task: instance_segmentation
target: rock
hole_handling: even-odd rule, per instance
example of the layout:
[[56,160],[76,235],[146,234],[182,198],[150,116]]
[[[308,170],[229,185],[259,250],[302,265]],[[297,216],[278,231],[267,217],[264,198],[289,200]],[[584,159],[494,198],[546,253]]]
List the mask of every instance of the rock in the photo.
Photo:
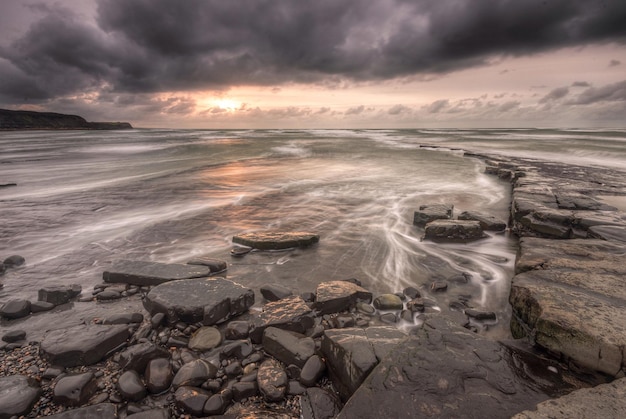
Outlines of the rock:
[[380,321],[387,324],[394,324],[398,322],[399,320],[395,313],[384,313],[379,316]]
[[12,268],[22,266],[25,262],[25,258],[19,255],[13,255],[9,257],[8,257],[4,260],[2,264],[6,267],[8,268]]
[[445,281],[436,281],[431,283],[430,287],[431,291],[435,293],[439,293],[447,291],[448,287],[448,283]]
[[196,416],[201,416],[203,413],[204,405],[211,395],[209,392],[195,387],[183,386],[177,389],[174,395],[175,401],[177,406],[186,412]]
[[319,284],[316,291],[317,297],[313,307],[322,314],[334,313],[343,311],[355,306],[357,302],[363,302],[370,303],[372,300],[372,294],[360,286],[348,281],[328,281]]
[[270,355],[287,365],[294,364],[299,367],[303,367],[309,358],[315,354],[315,342],[311,337],[299,336],[293,332],[287,331],[273,327],[267,327],[264,332],[262,342],[264,350]]
[[238,382],[232,385],[233,400],[238,402],[244,399],[255,396],[258,391],[258,385],[256,380],[248,382]]
[[337,397],[332,393],[325,389],[316,387],[311,387],[306,390],[306,396],[302,401],[302,419],[332,419],[338,416],[341,409],[341,404]]
[[164,392],[170,387],[173,377],[173,372],[171,364],[167,358],[157,358],[149,361],[145,371],[146,387],[151,394],[159,394]]
[[254,350],[252,346],[249,341],[245,340],[241,340],[237,341],[224,345],[220,353],[220,359],[227,359],[235,357],[242,360],[248,357],[252,354]]
[[286,297],[293,295],[293,293],[287,288],[277,284],[266,284],[261,287],[260,291],[263,297],[268,301],[277,301]]
[[152,329],[157,329],[162,325],[163,321],[165,318],[165,313],[159,312],[151,316],[150,322]]
[[461,213],[458,217],[459,220],[471,220],[478,221],[483,230],[490,231],[502,231],[506,230],[507,224],[506,222],[495,217],[488,215],[476,212],[466,211]]
[[46,368],[42,375],[42,378],[48,379],[52,379],[56,378],[64,372],[65,372],[65,368],[64,367],[56,366],[51,366],[47,368]]
[[538,404],[535,409],[524,411],[513,416],[512,419],[520,419],[569,418],[590,418],[594,417],[606,419],[622,419],[626,410],[626,379],[623,378],[607,384],[602,384],[592,388],[586,388],[580,389],[559,398],[545,401]]
[[106,326],[98,325],[79,325],[64,329],[54,330],[45,334],[40,346],[41,355],[52,364],[67,367],[90,365],[99,361],[110,352],[125,343],[129,336],[128,328],[123,325]]
[[361,302],[357,302],[355,306],[358,312],[369,315],[373,315],[375,312],[375,308],[371,305],[367,303]]
[[541,237],[547,237],[561,239],[567,239],[573,236],[572,224],[573,220],[573,214],[569,211],[550,210],[550,211],[545,210],[543,211],[535,211],[523,217],[519,220],[519,224],[532,233]]
[[26,332],[22,330],[11,330],[13,331],[6,332],[2,337],[2,341],[9,343],[12,343],[20,341],[25,339],[26,335]]
[[116,404],[108,403],[101,403],[76,409],[70,410],[60,413],[54,415],[46,416],[50,419],[82,419],[86,418],[93,419],[118,419]]
[[407,309],[414,313],[420,312],[419,313],[426,311],[425,310],[425,304],[423,299],[421,298],[416,298],[407,302]]
[[478,221],[458,220],[436,220],[428,223],[425,227],[425,239],[440,242],[468,242],[488,237],[483,231]]
[[602,239],[602,240],[615,241],[626,243],[626,226],[617,226],[597,225],[589,228],[588,232],[590,237]]
[[441,219],[449,219],[452,217],[453,205],[443,204],[436,204],[434,205],[423,205],[419,207],[419,211],[414,211],[414,217],[413,224],[419,226],[423,226],[433,221]]
[[287,389],[287,394],[292,396],[297,395],[302,395],[306,393],[306,391],[307,387],[303,386],[300,382],[292,379],[288,382]]
[[123,373],[118,380],[117,386],[121,396],[127,401],[136,402],[142,400],[146,396],[147,392],[141,378],[137,372],[133,370],[130,370]]
[[217,367],[210,362],[204,359],[198,359],[182,366],[175,375],[172,382],[172,387],[177,388],[183,386],[199,386],[204,382],[215,377],[218,371]]
[[86,372],[86,373],[67,375],[64,376],[57,381],[54,387],[53,396],[55,402],[67,406],[78,406],[84,404],[95,392],[97,388],[97,382],[93,373],[91,372]]
[[374,299],[373,304],[374,307],[379,310],[403,310],[403,303],[400,297],[394,294],[383,294]]
[[413,287],[408,287],[403,290],[403,294],[410,300],[421,297],[421,295],[420,291]]
[[350,314],[338,314],[338,315],[332,318],[330,322],[332,326],[332,328],[341,328],[354,327],[356,323],[356,321],[354,317]]
[[186,263],[189,265],[196,265],[205,266],[210,269],[210,274],[213,275],[224,272],[226,271],[228,266],[226,262],[221,260],[206,258],[201,258],[199,259],[194,259]]
[[279,362],[273,359],[268,359],[263,362],[259,368],[257,376],[257,382],[259,390],[265,399],[270,402],[278,402],[284,399],[288,382],[288,377]]
[[250,337],[253,342],[258,343],[262,341],[264,330],[269,327],[275,327],[286,330],[294,331],[298,333],[303,333],[314,325],[313,314],[311,308],[298,296],[290,296],[278,301],[267,303],[263,308],[263,313],[253,315],[251,319],[252,327],[250,331]]
[[231,256],[236,258],[240,258],[251,252],[253,250],[251,247],[245,246],[234,246],[231,250]]
[[218,346],[222,343],[223,338],[220,332],[217,328],[213,327],[206,326],[200,328],[193,333],[189,341],[188,347],[193,350],[203,352],[214,348]]
[[305,386],[310,387],[314,386],[324,373],[326,369],[324,361],[317,355],[312,355],[314,356],[309,357],[303,367],[300,373],[299,382]]
[[103,322],[104,325],[119,324],[142,323],[144,318],[142,313],[120,313],[107,317]]
[[464,312],[467,316],[475,319],[476,320],[482,321],[489,320],[494,321],[498,318],[497,317],[495,312],[475,310],[476,309],[465,309]]
[[319,242],[319,235],[306,232],[260,232],[256,233],[248,233],[234,236],[232,240],[235,243],[261,250],[278,250],[292,248],[309,246]]
[[232,400],[232,394],[231,390],[225,390],[217,394],[212,395],[207,401],[204,406],[203,410],[204,414],[209,415],[221,415],[225,412],[229,405]]
[[128,370],[130,369],[142,373],[146,370],[149,362],[155,359],[162,358],[169,358],[169,353],[167,350],[149,342],[144,342],[129,347],[120,353],[118,363],[123,370]]
[[171,417],[168,409],[164,408],[160,408],[158,409],[154,409],[146,410],[136,413],[130,415],[125,418],[127,419],[170,419]]
[[51,303],[55,305],[59,305],[67,303],[72,299],[79,295],[82,291],[82,287],[78,284],[72,284],[65,286],[60,285],[58,286],[50,286],[39,289],[38,294],[38,300],[41,301]]
[[244,339],[248,337],[249,331],[251,324],[246,321],[230,321],[224,330],[224,334],[225,338],[231,340],[235,340]]
[[173,324],[180,321],[190,324],[200,322],[205,325],[213,325],[243,313],[254,304],[254,292],[234,282],[218,277],[210,279],[191,279],[172,281],[154,287],[146,296],[143,302],[144,307],[153,315],[159,312],[165,313],[169,323]]
[[34,301],[36,302],[31,302],[31,312],[33,313],[37,313],[52,310],[55,306],[54,304],[43,301]]
[[211,272],[210,268],[206,266],[196,265],[172,264],[167,264],[152,262],[122,260],[116,262],[103,273],[104,282],[111,283],[124,283],[141,286],[147,286],[158,285],[169,281],[196,278],[208,277]]
[[110,289],[111,290],[108,289],[96,294],[96,300],[101,301],[108,301],[117,300],[123,297],[122,293],[116,290]]
[[12,375],[8,376],[0,377],[0,418],[8,418],[26,415],[29,413],[39,398],[42,391],[37,381],[24,375]]
[[1,316],[7,319],[17,319],[25,317],[29,315],[31,311],[31,303],[27,300],[23,300],[16,299],[6,302],[0,309],[0,316]]

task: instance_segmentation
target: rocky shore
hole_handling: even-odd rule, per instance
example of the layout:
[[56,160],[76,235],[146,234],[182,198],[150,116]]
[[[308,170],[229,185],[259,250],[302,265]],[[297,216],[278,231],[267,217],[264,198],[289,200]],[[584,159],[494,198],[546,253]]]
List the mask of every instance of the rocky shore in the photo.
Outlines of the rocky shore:
[[[414,212],[415,233],[435,242],[472,243],[508,228],[521,238],[510,297],[513,313],[511,328],[515,340],[493,341],[479,334],[480,326],[497,320],[495,314],[475,307],[470,296],[442,307],[437,298],[450,284],[469,280],[457,278],[416,285],[392,294],[373,295],[356,279],[332,278],[305,292],[270,283],[255,292],[225,277],[229,262],[210,259],[189,260],[186,265],[120,260],[103,271],[103,283],[88,292],[77,285],[43,287],[34,301],[10,300],[0,307],[1,322],[12,330],[2,332],[0,375],[0,418],[50,416],[58,418],[133,418],[214,417],[232,418],[481,417],[492,418],[591,417],[620,417],[626,406],[624,307],[626,300],[621,281],[626,271],[622,262],[626,249],[626,216],[617,206],[626,195],[623,172],[466,153],[487,162],[487,172],[511,182],[513,190],[510,222],[494,219],[490,214],[464,213],[455,217],[453,205],[423,205]],[[21,320],[78,300],[113,307],[121,301],[137,301],[139,308],[81,321],[69,327],[53,327],[39,340],[19,328]],[[273,232],[235,236],[232,258],[245,258],[249,252],[278,250],[298,246],[311,250],[324,243],[314,232]],[[25,261],[14,255],[1,264],[4,280],[19,280],[19,266]],[[253,306],[260,296],[264,304],[259,310]]]
[[96,130],[108,130],[129,129],[133,128],[129,122],[89,122],[80,116],[63,114],[49,112],[17,111],[0,109],[0,130],[42,130],[46,129],[65,130],[81,129]]

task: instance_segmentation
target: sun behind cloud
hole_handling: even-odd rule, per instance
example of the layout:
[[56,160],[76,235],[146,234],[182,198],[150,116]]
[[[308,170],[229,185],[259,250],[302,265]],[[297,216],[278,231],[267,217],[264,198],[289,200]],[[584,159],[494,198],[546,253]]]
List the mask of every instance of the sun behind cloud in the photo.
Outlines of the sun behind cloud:
[[234,111],[241,107],[241,103],[235,100],[226,98],[221,98],[214,101],[215,105],[220,108],[229,111]]

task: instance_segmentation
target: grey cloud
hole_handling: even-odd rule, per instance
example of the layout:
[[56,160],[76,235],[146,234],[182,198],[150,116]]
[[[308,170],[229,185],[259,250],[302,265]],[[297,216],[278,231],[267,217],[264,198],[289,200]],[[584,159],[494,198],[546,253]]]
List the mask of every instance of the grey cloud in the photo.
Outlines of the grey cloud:
[[388,114],[393,115],[397,115],[409,113],[412,111],[411,108],[401,104],[399,104],[392,106],[387,112]]
[[596,88],[592,87],[587,89],[582,92],[573,100],[567,103],[569,104],[582,105],[588,105],[600,102],[610,102],[619,101],[623,102],[626,101],[626,80],[620,82],[611,84]]
[[447,99],[441,99],[443,100],[438,100],[433,102],[429,105],[426,108],[427,112],[430,113],[437,113],[449,105],[449,100]]
[[539,101],[539,103],[545,103],[561,99],[562,98],[569,94],[569,88],[567,87],[560,87],[552,90],[542,98]]
[[609,64],[609,67],[613,67],[621,65],[621,61],[614,59],[612,59]]
[[365,111],[365,106],[363,105],[359,105],[361,106],[353,107],[352,107],[346,110],[345,115],[356,115],[360,114]]
[[522,102],[516,101],[509,101],[502,104],[498,107],[498,111],[501,112],[505,112],[518,108],[521,103]]
[[575,81],[577,82],[573,82],[571,86],[574,87],[590,87],[591,85],[591,84],[585,81]]

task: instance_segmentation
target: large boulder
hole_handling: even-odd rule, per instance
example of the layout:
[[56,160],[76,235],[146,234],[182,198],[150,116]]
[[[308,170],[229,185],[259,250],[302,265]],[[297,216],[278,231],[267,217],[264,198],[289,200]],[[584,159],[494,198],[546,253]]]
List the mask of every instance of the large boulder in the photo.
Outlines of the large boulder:
[[11,376],[0,377],[0,418],[3,419],[25,415],[29,413],[39,397],[42,391],[37,381],[29,377],[22,375],[13,375]]
[[235,243],[261,250],[278,250],[292,248],[309,246],[319,242],[319,235],[307,232],[259,232],[255,233],[247,233],[234,236],[232,240]]
[[413,224],[419,226],[423,226],[432,221],[442,219],[451,219],[453,210],[453,205],[445,204],[434,204],[432,205],[423,205],[419,207],[419,210],[414,212],[414,217]]
[[28,316],[31,312],[31,305],[30,301],[26,300],[18,299],[13,299],[15,300],[10,300],[0,307],[0,316],[9,319],[17,319],[22,318]]
[[314,318],[312,310],[304,301],[300,296],[290,296],[278,301],[267,303],[263,308],[263,312],[258,314],[254,314],[251,318],[252,327],[249,334],[252,341],[259,344],[262,340],[265,329],[269,327],[274,327],[299,333],[303,333],[314,325]]
[[106,326],[102,325],[79,325],[68,328],[50,331],[44,337],[40,346],[41,355],[52,364],[69,367],[95,364],[110,352],[125,343],[129,336],[128,326],[122,325]]
[[190,324],[200,322],[206,325],[212,325],[223,322],[248,310],[254,303],[254,292],[232,281],[222,278],[216,277],[211,279],[205,278],[189,279],[166,282],[153,288],[147,295],[143,302],[144,307],[153,315],[160,312],[165,313],[168,321],[172,324],[181,321]]
[[316,300],[313,307],[322,314],[327,314],[339,312],[347,310],[353,307],[359,302],[365,302],[370,303],[372,300],[372,293],[352,282],[339,280],[335,281],[329,281],[320,283],[317,287],[316,294]]
[[141,286],[149,286],[161,284],[169,281],[185,279],[208,277],[211,273],[210,267],[202,265],[168,264],[144,261],[119,260],[103,272],[103,281],[109,283],[124,283]]
[[425,239],[440,242],[469,242],[487,237],[483,231],[479,221],[465,220],[435,220],[425,225]]
[[65,375],[58,379],[53,390],[53,396],[56,403],[68,406],[78,406],[84,404],[94,393],[97,388],[97,380],[96,382],[94,372],[87,372],[83,373]]

